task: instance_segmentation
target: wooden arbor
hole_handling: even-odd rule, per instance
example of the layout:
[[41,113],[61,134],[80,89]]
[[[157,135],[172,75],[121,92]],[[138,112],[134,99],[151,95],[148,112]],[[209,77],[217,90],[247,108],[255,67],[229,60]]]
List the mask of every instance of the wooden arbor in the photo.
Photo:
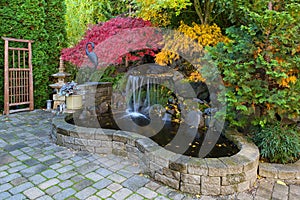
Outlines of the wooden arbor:
[[[34,41],[20,39],[1,37],[5,41],[4,72],[4,114],[8,115],[9,114],[14,112],[32,110],[34,109],[33,86],[32,63],[32,58],[31,43]],[[16,45],[18,47],[12,47]],[[10,109],[12,107],[15,109]]]

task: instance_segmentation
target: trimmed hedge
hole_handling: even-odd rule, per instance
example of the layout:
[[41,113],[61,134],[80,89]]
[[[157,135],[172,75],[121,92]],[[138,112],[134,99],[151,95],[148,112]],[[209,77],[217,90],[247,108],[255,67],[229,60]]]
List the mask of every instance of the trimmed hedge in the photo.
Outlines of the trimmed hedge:
[[[52,92],[49,84],[53,83],[51,75],[57,71],[59,63],[60,50],[65,47],[66,41],[66,36],[64,15],[66,10],[64,1],[58,0],[32,0],[28,1],[16,0],[2,0],[0,3],[0,36],[33,40],[32,49],[33,58],[32,58],[34,82],[34,93],[35,107],[40,108],[45,106],[45,101],[50,98]],[[3,78],[4,62],[4,42],[1,38],[0,43],[0,74],[1,72],[0,81],[0,110],[3,110],[3,98],[4,94],[3,90],[4,84]]]

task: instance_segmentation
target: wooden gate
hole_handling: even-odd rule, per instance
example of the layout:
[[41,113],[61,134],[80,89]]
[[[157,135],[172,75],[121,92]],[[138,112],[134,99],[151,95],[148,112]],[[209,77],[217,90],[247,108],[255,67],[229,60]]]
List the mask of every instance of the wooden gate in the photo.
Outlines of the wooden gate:
[[14,112],[34,110],[33,87],[32,65],[31,58],[32,60],[31,43],[34,41],[20,39],[1,37],[5,41],[4,72],[4,79],[5,83],[4,88],[4,114],[8,115],[9,114]]

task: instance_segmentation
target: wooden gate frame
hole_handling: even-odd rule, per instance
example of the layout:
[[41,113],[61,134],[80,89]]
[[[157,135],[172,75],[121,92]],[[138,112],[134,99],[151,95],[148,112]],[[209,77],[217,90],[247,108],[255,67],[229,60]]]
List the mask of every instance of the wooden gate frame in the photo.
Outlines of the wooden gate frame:
[[[31,40],[27,40],[11,38],[1,37],[5,41],[4,48],[5,46],[4,63],[4,114],[8,115],[11,113],[22,111],[32,111],[34,108],[33,83],[32,62],[32,49],[31,44],[34,42]],[[14,42],[27,43],[28,48],[10,47],[9,42]],[[13,110],[9,110],[11,106],[18,106],[21,105],[28,105],[28,107]],[[12,62],[13,63],[9,63],[9,50],[13,51]],[[15,50],[17,53],[17,63],[15,63]],[[23,54],[23,60],[21,60],[21,51]],[[27,61],[28,68],[26,66],[26,59]],[[26,52],[28,53],[26,57]],[[28,55],[28,60],[26,58]]]

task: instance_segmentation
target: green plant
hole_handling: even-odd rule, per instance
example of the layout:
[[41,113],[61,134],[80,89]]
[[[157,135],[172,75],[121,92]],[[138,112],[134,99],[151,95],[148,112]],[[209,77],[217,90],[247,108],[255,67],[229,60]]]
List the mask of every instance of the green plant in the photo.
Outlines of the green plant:
[[[51,80],[51,74],[55,73],[59,64],[59,57],[61,48],[65,45],[65,31],[64,14],[65,10],[64,1],[58,0],[33,0],[29,1],[15,0],[5,0],[0,2],[0,27],[1,25],[0,34],[1,36],[33,40],[32,49],[32,58],[34,87],[34,93],[35,107],[38,108],[45,106],[46,100],[50,98],[51,90],[49,84],[53,83]],[[0,50],[0,66],[4,66],[4,51]],[[1,89],[0,97],[0,109],[3,108],[3,93]],[[3,88],[2,74],[2,70],[1,68],[0,89]],[[3,47],[4,43],[2,39],[0,41],[0,46]]]
[[76,82],[80,84],[82,84],[86,82],[97,82],[103,74],[103,69],[97,70],[93,68],[91,68],[87,66],[79,68],[77,66],[75,71],[74,69],[75,74],[74,74],[76,78],[75,79]]
[[[97,70],[92,68],[86,67],[82,67],[78,69],[76,74],[75,75],[76,79],[74,80],[80,84],[82,84],[86,82],[111,82],[114,88],[116,88],[117,84],[119,84],[121,80],[124,76],[124,74],[123,72],[119,72],[116,66],[109,66],[104,68],[98,69]],[[121,65],[120,68],[122,68]]]
[[193,4],[188,0],[163,0],[165,1],[157,0],[134,0],[135,5],[137,8],[135,13],[137,16],[149,21],[151,20],[153,24],[164,27],[170,25],[171,21],[174,16],[178,16],[186,9]]
[[226,31],[231,42],[225,43],[220,43],[214,47],[208,48],[209,52],[222,74],[227,89],[226,93],[227,105],[227,119],[232,126],[244,127],[248,125],[259,125],[262,127],[266,124],[271,123],[278,120],[284,123],[287,119],[295,121],[300,113],[300,108],[299,104],[300,100],[300,67],[299,63],[300,49],[300,40],[299,36],[300,24],[300,17],[299,12],[294,12],[300,10],[300,4],[292,1],[290,3],[275,5],[271,7],[267,5],[259,7],[254,11],[248,7],[243,7],[244,14],[248,17],[242,18],[248,22],[238,27],[230,27]]
[[68,39],[69,46],[73,46],[80,40],[81,40],[84,34],[88,28],[88,25],[95,24],[106,21],[114,17],[127,12],[129,10],[127,1],[121,0],[116,0],[112,1],[108,0],[65,0],[67,7],[66,16],[65,14],[66,22],[66,27]]
[[114,66],[110,66],[106,68],[101,77],[99,80],[101,82],[111,82],[113,86],[113,88],[116,88],[119,83],[120,85],[120,82],[124,76],[126,74],[124,73],[118,72],[116,67]]
[[253,140],[260,150],[261,157],[271,162],[277,163],[281,163],[285,164],[286,163],[293,162],[300,158],[300,140],[299,127],[296,126],[280,125],[280,122],[275,124],[269,124],[253,135]]
[[224,9],[226,4],[229,2],[225,0],[163,0],[134,0],[136,8],[137,8],[135,14],[139,17],[141,17],[146,20],[151,20],[152,23],[158,26],[163,27],[167,26],[176,27],[181,24],[179,22],[183,20],[186,24],[191,24],[191,22],[202,24],[210,25],[218,21],[221,24],[227,25],[226,24],[228,20],[223,16],[227,17],[228,10]]

